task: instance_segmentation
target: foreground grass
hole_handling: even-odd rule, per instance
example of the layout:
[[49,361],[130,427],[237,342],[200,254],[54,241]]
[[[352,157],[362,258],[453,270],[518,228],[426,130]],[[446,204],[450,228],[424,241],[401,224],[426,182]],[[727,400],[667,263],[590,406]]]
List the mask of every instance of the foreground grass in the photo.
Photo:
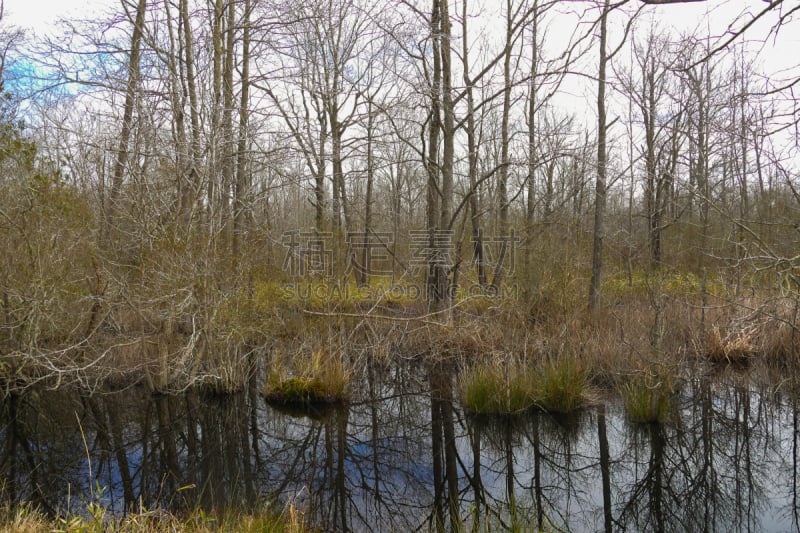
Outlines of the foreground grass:
[[168,531],[182,533],[240,532],[247,533],[304,533],[313,531],[304,524],[302,515],[291,506],[286,512],[279,513],[268,510],[261,514],[242,514],[227,512],[220,516],[210,515],[198,510],[187,516],[179,516],[163,511],[141,511],[127,515],[123,518],[107,516],[103,508],[90,503],[87,507],[87,516],[73,516],[50,518],[28,506],[13,509],[6,507],[0,510],[0,532],[17,533],[51,533],[55,532],[94,533],[116,532],[121,533],[155,533]]

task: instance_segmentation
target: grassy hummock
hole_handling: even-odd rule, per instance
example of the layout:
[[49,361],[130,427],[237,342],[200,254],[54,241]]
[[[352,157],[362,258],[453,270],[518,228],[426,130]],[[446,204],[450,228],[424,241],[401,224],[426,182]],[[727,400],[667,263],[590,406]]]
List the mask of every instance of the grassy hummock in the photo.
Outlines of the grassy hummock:
[[631,421],[637,423],[664,423],[668,421],[675,408],[675,389],[669,376],[660,376],[650,373],[634,375],[621,385],[620,391],[627,417]]
[[465,409],[473,414],[486,415],[511,415],[521,413],[535,406],[549,412],[558,413],[570,413],[580,408],[585,403],[589,384],[588,373],[573,357],[562,357],[531,365],[515,362],[494,361],[479,363],[463,371],[459,384],[460,397]]
[[318,350],[309,355],[298,354],[289,361],[277,361],[270,372],[265,388],[265,396],[268,401],[280,404],[308,406],[333,403],[340,403],[348,400],[350,395],[351,372],[346,368],[341,356]]
[[589,385],[589,375],[586,369],[572,356],[568,356],[560,358],[548,360],[539,368],[538,379],[535,396],[535,402],[538,406],[546,411],[556,413],[570,413],[578,409],[585,404]]
[[464,407],[468,412],[478,415],[511,415],[521,413],[533,406],[532,391],[533,380],[529,370],[518,364],[504,365],[498,361],[493,362],[476,364],[462,373],[459,382],[459,391],[461,400]]

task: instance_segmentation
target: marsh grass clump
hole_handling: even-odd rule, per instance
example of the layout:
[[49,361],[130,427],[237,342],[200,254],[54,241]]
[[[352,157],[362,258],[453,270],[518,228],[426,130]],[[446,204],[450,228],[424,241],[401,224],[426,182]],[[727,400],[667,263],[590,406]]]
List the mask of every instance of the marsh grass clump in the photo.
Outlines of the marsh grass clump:
[[664,423],[669,420],[676,407],[676,387],[672,379],[668,376],[650,372],[646,372],[634,376],[620,386],[620,391],[628,419],[636,423]]
[[712,363],[740,364],[741,365],[748,364],[756,353],[756,349],[753,343],[753,336],[751,331],[746,331],[730,332],[723,335],[720,331],[719,327],[714,326],[708,336],[707,345],[707,354]]
[[280,404],[309,405],[344,402],[348,400],[350,392],[351,372],[346,366],[341,356],[318,350],[309,355],[298,354],[289,362],[277,361],[268,375],[265,391],[266,400]]
[[276,380],[271,386],[267,394],[268,399],[284,403],[307,404],[325,403],[329,401],[335,401],[335,398],[329,394],[325,383],[320,380],[312,377],[290,377],[283,380]]
[[463,406],[468,412],[478,415],[510,415],[523,412],[533,405],[532,395],[533,377],[530,371],[518,363],[505,364],[499,361],[491,361],[487,363],[479,363],[463,371],[459,380],[459,393]]
[[588,396],[589,380],[588,370],[572,356],[555,359],[548,359],[538,365],[527,365],[521,362],[491,361],[477,364],[462,372],[459,384],[459,391],[462,403],[468,412],[478,415],[510,415],[522,413],[535,406],[552,413],[571,413],[585,404]]
[[589,385],[589,372],[573,355],[559,358],[549,359],[542,364],[538,370],[533,396],[535,404],[546,411],[556,413],[569,413],[576,410],[586,403]]

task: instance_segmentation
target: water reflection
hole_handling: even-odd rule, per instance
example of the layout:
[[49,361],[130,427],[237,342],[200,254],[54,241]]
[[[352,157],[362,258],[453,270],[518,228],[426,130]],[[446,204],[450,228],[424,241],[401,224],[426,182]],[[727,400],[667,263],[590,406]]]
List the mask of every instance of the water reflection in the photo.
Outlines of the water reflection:
[[347,406],[300,415],[276,410],[265,404],[255,383],[240,395],[213,398],[193,392],[178,396],[153,396],[138,390],[88,397],[70,391],[32,392],[3,399],[0,415],[0,494],[9,502],[32,502],[49,513],[82,508],[89,497],[99,499],[117,514],[136,507],[204,508],[253,507],[270,498],[295,507],[309,522],[329,531],[500,530],[515,527],[577,531],[798,531],[798,402],[756,388],[702,380],[689,384],[683,392],[673,424],[632,426],[615,402],[565,419],[538,413],[508,421],[466,418],[453,401],[452,369],[411,369],[367,369],[363,400]]

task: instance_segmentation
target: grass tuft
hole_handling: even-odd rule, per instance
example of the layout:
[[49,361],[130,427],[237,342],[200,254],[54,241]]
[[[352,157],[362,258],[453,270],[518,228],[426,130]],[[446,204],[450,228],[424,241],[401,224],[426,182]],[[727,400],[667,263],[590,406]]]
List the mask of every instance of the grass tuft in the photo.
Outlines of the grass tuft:
[[288,362],[276,362],[271,371],[266,383],[265,394],[267,400],[275,403],[312,406],[316,404],[337,403],[348,401],[350,393],[351,372],[346,368],[341,356],[330,354],[318,349],[309,356],[300,354]]
[[575,357],[568,356],[557,359],[551,359],[544,363],[539,369],[534,395],[535,403],[545,411],[557,413],[570,413],[581,407],[586,402],[589,384],[589,373]]
[[659,376],[653,373],[636,374],[621,386],[621,394],[628,419],[637,423],[664,423],[668,421],[675,408],[675,387],[669,378],[665,376]]
[[578,409],[586,402],[589,383],[589,373],[574,357],[564,357],[557,359],[551,359],[536,367],[530,367],[518,362],[491,361],[477,364],[463,372],[459,384],[459,390],[462,403],[467,411],[480,415],[511,415],[523,412],[534,406],[553,413],[569,413]]
[[532,396],[533,377],[530,371],[518,363],[504,364],[498,361],[493,361],[486,363],[480,363],[462,372],[459,382],[459,391],[462,403],[468,412],[478,415],[511,415],[520,413],[528,409],[533,405]]
[[740,364],[747,364],[756,353],[756,349],[753,344],[751,332],[747,331],[733,332],[723,335],[720,331],[719,327],[714,326],[708,336],[707,347],[709,360],[715,363]]

